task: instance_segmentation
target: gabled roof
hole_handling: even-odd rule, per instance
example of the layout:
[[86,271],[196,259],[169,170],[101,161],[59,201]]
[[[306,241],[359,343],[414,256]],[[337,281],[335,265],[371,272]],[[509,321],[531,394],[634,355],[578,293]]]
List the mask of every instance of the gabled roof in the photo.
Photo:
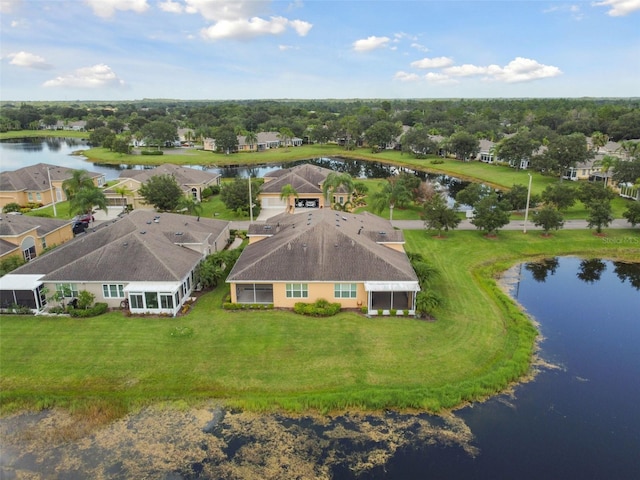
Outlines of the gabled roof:
[[[52,182],[60,182],[71,178],[74,169],[43,163],[39,163],[34,165],[24,167],[14,171],[6,171],[0,173],[0,191],[44,191],[50,189],[49,174]],[[87,171],[87,175],[93,179],[103,177],[103,174],[95,172]]]
[[[280,194],[283,186],[290,184],[300,194],[322,194],[322,184],[333,171],[329,169],[307,163],[290,168],[282,169],[271,172],[264,175],[265,179],[270,179],[263,184],[260,191],[262,193],[276,193]],[[337,190],[341,192],[347,192],[342,186]]]
[[62,227],[70,223],[70,220],[64,220],[42,217],[38,217],[23,215],[18,215],[4,214],[0,216],[0,237],[17,236],[24,234],[35,229],[38,236],[41,237]]
[[270,218],[266,224],[253,224],[249,230],[249,235],[272,235],[246,246],[226,282],[271,282],[275,281],[310,282],[417,281],[417,277],[405,253],[388,247],[384,243],[405,243],[401,230],[394,230],[390,222],[371,214],[355,214],[339,212],[328,209],[319,209],[312,212],[292,215],[286,213]]
[[181,187],[186,190],[196,185],[210,184],[222,175],[218,174],[172,164],[163,164],[152,169],[138,170],[125,170],[120,173],[120,178],[131,178],[143,183],[147,182],[153,176],[169,174],[173,176]]
[[[194,217],[167,213],[158,214],[145,210],[135,210],[130,214],[111,222],[103,224],[41,256],[11,273],[18,274],[45,274],[44,281],[63,281],[67,282],[90,281],[181,281],[202,258],[202,253],[181,246],[195,240],[197,244],[206,241],[211,244],[228,226],[228,222],[210,219],[201,219],[197,221]],[[186,233],[191,241],[183,241]],[[180,231],[184,235],[176,235]]]

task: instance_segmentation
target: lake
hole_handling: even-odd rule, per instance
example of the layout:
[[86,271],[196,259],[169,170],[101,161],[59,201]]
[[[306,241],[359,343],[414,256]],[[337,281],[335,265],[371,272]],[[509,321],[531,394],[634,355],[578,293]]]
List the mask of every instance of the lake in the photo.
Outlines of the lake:
[[540,343],[538,374],[529,382],[516,386],[512,392],[459,410],[449,417],[383,412],[378,415],[323,417],[308,415],[289,417],[276,414],[257,414],[223,411],[213,403],[192,409],[147,408],[84,437],[56,443],[54,431],[72,423],[64,414],[45,411],[0,420],[0,437],[7,442],[0,457],[0,475],[40,473],[41,478],[129,478],[194,479],[238,478],[409,479],[636,479],[640,468],[640,264],[565,257],[514,266],[504,277],[512,296],[537,320],[544,339]]

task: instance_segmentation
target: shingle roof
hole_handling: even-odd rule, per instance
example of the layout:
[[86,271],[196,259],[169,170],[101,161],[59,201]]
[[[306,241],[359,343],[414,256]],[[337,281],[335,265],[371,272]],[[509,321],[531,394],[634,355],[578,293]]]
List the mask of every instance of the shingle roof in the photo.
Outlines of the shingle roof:
[[[59,181],[63,181],[71,178],[74,169],[43,163],[34,164],[14,171],[5,171],[0,173],[0,191],[44,191],[50,189],[49,174],[52,182]],[[93,179],[104,175],[96,172],[87,171],[88,176]]]
[[404,242],[402,231],[394,230],[389,222],[374,215],[343,213],[328,209],[319,209],[312,212],[292,215],[286,213],[270,218],[267,224],[253,224],[249,230],[250,235],[272,235],[246,247],[227,278],[227,282],[315,281],[418,281],[405,253],[389,248],[381,243]]
[[[280,193],[283,186],[289,184],[300,194],[322,194],[322,184],[333,171],[329,169],[306,163],[290,168],[277,170],[266,174],[265,177],[274,179],[264,183],[261,188],[261,193]],[[346,191],[341,186],[338,191]]]
[[41,237],[70,223],[70,220],[64,220],[42,217],[38,217],[23,215],[8,215],[4,214],[0,216],[0,237],[5,236],[14,236],[21,235],[36,228],[37,235]]
[[172,164],[164,164],[152,169],[138,170],[125,170],[120,173],[120,178],[132,178],[142,183],[144,183],[154,176],[166,174],[174,176],[177,182],[183,189],[190,188],[194,185],[209,184],[222,175],[205,171]]
[[180,281],[203,258],[201,253],[181,246],[180,243],[192,243],[175,240],[177,232],[188,233],[190,239],[206,239],[210,245],[228,226],[228,222],[210,219],[196,219],[189,216],[165,213],[159,215],[152,211],[136,210],[130,214],[107,224],[101,225],[49,252],[36,258],[13,272],[15,274],[45,274],[44,281]]

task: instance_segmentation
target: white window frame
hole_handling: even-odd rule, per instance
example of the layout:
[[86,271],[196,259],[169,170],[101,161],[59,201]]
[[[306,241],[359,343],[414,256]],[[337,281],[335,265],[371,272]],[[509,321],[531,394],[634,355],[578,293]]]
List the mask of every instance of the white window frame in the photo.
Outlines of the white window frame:
[[334,286],[334,298],[357,298],[357,283],[335,283]]
[[308,298],[308,284],[304,283],[286,283],[286,298]]
[[[103,298],[125,298],[124,288],[124,284],[102,284]],[[114,295],[112,291],[114,287],[117,293]]]

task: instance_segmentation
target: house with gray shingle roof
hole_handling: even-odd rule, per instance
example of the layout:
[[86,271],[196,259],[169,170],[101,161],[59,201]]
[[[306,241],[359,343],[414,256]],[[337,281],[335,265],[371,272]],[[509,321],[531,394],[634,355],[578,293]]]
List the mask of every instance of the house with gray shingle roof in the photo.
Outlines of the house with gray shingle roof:
[[[108,206],[122,211],[128,204],[134,209],[149,209],[153,207],[145,204],[144,199],[139,193],[139,188],[151,178],[158,175],[169,175],[174,177],[186,197],[191,198],[197,202],[202,201],[202,191],[206,188],[212,186],[219,186],[221,182],[220,174],[174,164],[164,164],[157,167],[140,170],[123,170],[119,176],[119,182],[108,187],[104,191]],[[128,193],[123,196],[117,191],[121,187],[126,187]]]
[[416,295],[419,290],[418,279],[404,250],[404,237],[402,231],[394,229],[389,221],[368,213],[358,214],[339,212],[327,208],[292,214],[284,213],[271,218],[263,224],[252,224],[248,230],[249,244],[243,251],[226,280],[230,286],[232,303],[259,303],[272,304],[276,307],[292,308],[296,302],[313,302],[319,299],[342,303],[343,308],[366,308],[368,312],[374,314],[381,310],[387,313],[391,310],[415,312]]
[[44,250],[66,242],[73,238],[72,221],[23,215],[4,214],[0,215],[0,259],[12,256],[20,256],[27,262],[42,254]]
[[[61,184],[71,177],[74,169],[44,163],[40,163],[12,171],[4,171],[0,173],[0,208],[10,203],[17,203],[22,206],[32,203],[48,205],[53,203],[54,197],[56,202],[67,201],[66,197]],[[105,183],[105,176],[101,173],[87,171],[88,176],[92,179],[95,185],[101,188]]]
[[148,210],[138,210],[113,221],[103,223],[59,247],[37,258],[0,279],[2,307],[6,308],[16,294],[13,285],[20,285],[22,289],[17,295],[22,298],[31,296],[30,308],[41,310],[46,306],[46,299],[40,294],[43,290],[58,291],[73,299],[81,289],[93,293],[97,302],[105,302],[112,308],[119,308],[122,302],[127,302],[132,313],[176,314],[195,288],[196,272],[201,261],[208,255],[225,248],[229,238],[229,222],[168,213],[159,214]]

